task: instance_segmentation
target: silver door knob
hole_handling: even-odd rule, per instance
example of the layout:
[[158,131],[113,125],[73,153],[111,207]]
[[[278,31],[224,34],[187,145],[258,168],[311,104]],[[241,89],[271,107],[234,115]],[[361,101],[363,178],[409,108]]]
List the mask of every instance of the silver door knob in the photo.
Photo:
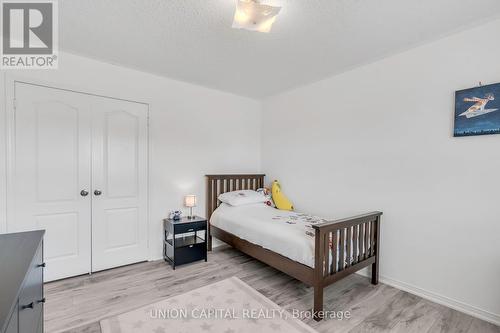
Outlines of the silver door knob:
[[103,193],[99,190],[95,190],[94,193],[94,195],[98,196],[102,194]]
[[88,195],[90,193],[88,191],[84,190],[83,189],[80,193],[80,195],[84,197]]

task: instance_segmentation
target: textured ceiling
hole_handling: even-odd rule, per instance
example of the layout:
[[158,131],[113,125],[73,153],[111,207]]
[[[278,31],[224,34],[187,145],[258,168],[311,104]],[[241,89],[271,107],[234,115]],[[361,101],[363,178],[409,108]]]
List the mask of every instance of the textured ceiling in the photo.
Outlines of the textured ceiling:
[[64,0],[60,3],[60,48],[67,51],[176,79],[255,98],[262,98],[301,85],[318,80],[442,36],[499,17],[500,0],[264,0],[263,3],[283,6],[271,32],[267,34],[231,29],[235,0]]

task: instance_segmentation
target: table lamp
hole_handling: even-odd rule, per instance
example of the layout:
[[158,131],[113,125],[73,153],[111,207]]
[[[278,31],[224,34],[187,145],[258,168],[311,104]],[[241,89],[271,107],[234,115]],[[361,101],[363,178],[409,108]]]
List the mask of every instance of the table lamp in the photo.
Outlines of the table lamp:
[[189,219],[193,219],[194,218],[193,213],[193,207],[196,207],[196,195],[186,195],[184,199],[184,204],[185,206],[190,208],[190,213],[188,217]]

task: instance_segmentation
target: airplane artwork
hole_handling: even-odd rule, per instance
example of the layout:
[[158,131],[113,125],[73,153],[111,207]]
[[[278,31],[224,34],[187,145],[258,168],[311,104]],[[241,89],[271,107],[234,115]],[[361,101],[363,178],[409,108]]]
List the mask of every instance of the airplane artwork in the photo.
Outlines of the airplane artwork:
[[483,86],[480,82],[479,86],[461,90],[455,91],[455,102],[453,137],[484,135],[493,134],[500,134],[500,83],[496,83]]
[[460,116],[464,116],[467,118],[472,118],[499,110],[497,109],[487,109],[485,108],[488,103],[489,102],[494,100],[494,94],[490,93],[487,93],[484,98],[473,97],[471,98],[464,98],[463,101],[466,102],[476,102],[471,106],[464,112],[458,115]]

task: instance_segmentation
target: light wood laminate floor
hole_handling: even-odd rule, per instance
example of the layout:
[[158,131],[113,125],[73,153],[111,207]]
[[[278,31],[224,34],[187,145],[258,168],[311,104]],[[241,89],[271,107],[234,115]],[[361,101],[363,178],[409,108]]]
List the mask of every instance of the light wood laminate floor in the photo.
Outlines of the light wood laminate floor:
[[[115,314],[122,313],[232,276],[236,276],[270,299],[284,308],[304,310],[311,308],[313,290],[302,283],[229,247],[220,247],[211,252],[207,263],[201,262],[180,266],[174,271],[163,261],[147,262],[54,282],[45,285],[46,304],[45,311],[45,333],[57,332],[100,333],[99,320]],[[356,274],[348,277],[330,286],[325,289],[325,309],[351,311],[351,318],[342,320],[329,319],[318,322],[311,320],[303,320],[320,332],[468,332],[475,333],[500,332],[499,327],[383,284],[376,286],[370,284],[369,279]]]

